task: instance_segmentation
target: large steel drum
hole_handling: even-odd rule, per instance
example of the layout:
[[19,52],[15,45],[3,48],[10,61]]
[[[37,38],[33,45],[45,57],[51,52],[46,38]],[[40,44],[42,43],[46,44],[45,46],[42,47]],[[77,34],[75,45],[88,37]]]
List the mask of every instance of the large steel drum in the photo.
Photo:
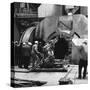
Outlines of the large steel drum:
[[[80,37],[81,38],[87,38],[88,34],[88,19],[83,15],[79,14],[77,15],[73,15],[72,17],[72,21],[70,16],[61,16],[59,17],[55,16],[51,16],[47,17],[40,22],[37,26],[28,28],[22,35],[20,40],[20,44],[22,42],[26,42],[28,41],[33,42],[35,37],[37,39],[41,39],[46,42],[47,42],[48,39],[52,39],[53,37],[57,37],[56,36],[61,34],[61,32],[58,32],[58,28],[59,28],[63,31],[64,30],[68,30],[74,32],[76,32]],[[76,45],[72,45],[72,59],[75,60],[76,60],[76,63],[79,59],[77,46]],[[58,26],[59,21],[60,23]]]

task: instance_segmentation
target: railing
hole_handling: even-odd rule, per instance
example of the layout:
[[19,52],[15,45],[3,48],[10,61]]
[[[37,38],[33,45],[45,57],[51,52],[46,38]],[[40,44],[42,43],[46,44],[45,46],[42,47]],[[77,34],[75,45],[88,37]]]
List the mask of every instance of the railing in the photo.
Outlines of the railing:
[[38,15],[36,14],[31,14],[21,13],[17,13],[13,16],[21,18],[29,18],[38,17]]
[[31,10],[26,8],[22,9],[20,8],[17,10],[16,8],[15,11],[14,16],[17,17],[37,17],[38,16],[38,12],[35,10]]

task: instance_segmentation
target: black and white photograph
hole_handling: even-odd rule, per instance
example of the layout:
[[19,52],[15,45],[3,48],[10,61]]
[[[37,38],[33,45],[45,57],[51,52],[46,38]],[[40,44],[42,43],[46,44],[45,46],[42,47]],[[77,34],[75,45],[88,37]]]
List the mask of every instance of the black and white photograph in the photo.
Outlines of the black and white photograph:
[[20,2],[14,2],[10,4],[11,14],[11,67],[10,65],[11,71],[10,70],[11,76],[11,78],[10,76],[11,82],[11,87],[17,88],[26,87],[50,86],[70,85],[81,84],[88,84],[88,7],[86,6],[71,5],[53,4],[36,3]]

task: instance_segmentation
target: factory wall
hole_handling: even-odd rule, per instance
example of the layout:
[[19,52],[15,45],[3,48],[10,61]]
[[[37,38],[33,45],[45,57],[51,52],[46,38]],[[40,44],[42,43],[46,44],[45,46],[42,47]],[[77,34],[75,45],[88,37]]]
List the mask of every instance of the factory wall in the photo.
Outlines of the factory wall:
[[88,15],[88,7],[82,6],[80,9],[80,13],[86,16]]
[[19,31],[17,27],[16,22],[14,22],[14,41],[19,41],[20,37]]
[[58,5],[48,4],[41,4],[38,9],[38,17],[42,17],[53,16],[61,16],[62,14],[62,6]]

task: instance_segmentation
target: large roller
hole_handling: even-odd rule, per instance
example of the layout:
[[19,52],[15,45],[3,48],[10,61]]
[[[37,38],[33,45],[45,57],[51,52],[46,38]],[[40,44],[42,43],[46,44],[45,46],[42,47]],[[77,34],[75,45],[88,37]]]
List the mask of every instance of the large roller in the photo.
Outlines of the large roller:
[[[72,21],[70,16],[61,16],[59,17],[55,16],[51,16],[47,17],[40,22],[37,26],[28,28],[22,35],[20,41],[21,42],[26,42],[28,41],[33,42],[34,38],[39,39],[41,39],[46,42],[47,40],[52,39],[52,38],[57,36],[61,34],[61,32],[58,32],[58,28],[60,28],[63,32],[64,30],[71,31],[77,33],[78,36],[79,34],[80,38],[84,39],[82,38],[87,38],[88,34],[88,19],[83,15],[79,14],[77,15],[73,15],[72,17]],[[74,45],[72,45],[72,59],[77,61],[78,59],[79,61],[78,51],[77,47],[74,43]],[[59,21],[60,23],[58,26]],[[61,51],[60,49],[59,51]]]

